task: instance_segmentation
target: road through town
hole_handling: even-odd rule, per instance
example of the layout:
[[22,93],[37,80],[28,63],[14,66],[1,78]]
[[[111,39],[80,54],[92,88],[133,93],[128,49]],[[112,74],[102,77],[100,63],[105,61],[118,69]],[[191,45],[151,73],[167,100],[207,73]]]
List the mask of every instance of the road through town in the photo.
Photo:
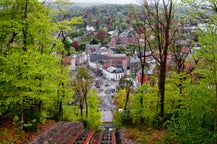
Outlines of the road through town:
[[91,75],[94,80],[94,83],[93,83],[91,88],[98,91],[98,95],[100,99],[100,106],[99,108],[102,114],[102,122],[112,122],[113,120],[113,112],[115,108],[115,106],[113,102],[113,98],[115,94],[116,88],[117,84],[118,86],[118,81],[113,81],[105,79],[103,76],[98,73],[97,74],[94,70],[90,70],[90,77]]

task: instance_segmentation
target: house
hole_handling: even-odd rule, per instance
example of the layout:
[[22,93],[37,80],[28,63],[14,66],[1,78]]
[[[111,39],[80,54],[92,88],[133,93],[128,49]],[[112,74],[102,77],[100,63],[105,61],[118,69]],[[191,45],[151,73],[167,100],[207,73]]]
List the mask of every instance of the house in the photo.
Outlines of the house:
[[94,53],[98,53],[99,52],[100,44],[96,44],[92,45],[93,44],[87,44],[86,47],[86,53],[89,55]]
[[64,57],[63,60],[63,65],[71,65],[71,62],[72,56],[66,56],[68,57]]
[[95,30],[96,29],[92,26],[87,25],[86,28],[87,33],[90,32],[94,32]]
[[87,61],[89,64],[90,60],[90,55],[97,53],[98,55],[99,52],[100,44],[96,44],[92,45],[91,44],[87,44],[86,47]]
[[109,43],[107,44],[111,47],[116,47],[117,44],[121,45],[119,44],[126,45],[133,44],[137,43],[137,41],[135,37],[131,34],[126,33],[128,34],[122,33],[121,35],[112,37]]
[[129,64],[130,68],[130,72],[131,74],[135,74],[136,76],[136,72],[140,69],[141,65],[140,67],[140,59],[136,56],[132,56],[134,57],[130,57]]
[[126,75],[127,69],[127,68],[129,65],[129,60],[126,54],[101,54],[104,52],[100,52],[102,50],[108,49],[106,47],[102,47],[99,51],[99,53],[96,53],[90,54],[90,58],[89,59],[88,64],[91,68],[100,70],[103,74],[106,79],[113,80],[119,80],[122,76]]
[[136,44],[137,43],[137,39],[132,35],[130,34],[126,37],[128,37],[128,44]]
[[122,79],[120,78],[124,76],[124,71],[122,67],[115,67],[111,66],[111,67],[106,68],[108,69],[103,69],[102,73],[103,71],[103,77],[109,80],[115,80],[116,81]]
[[[141,73],[137,73],[136,78],[138,85],[141,85],[142,79],[142,73],[140,72]],[[145,72],[144,74],[143,83],[146,83],[148,80],[148,74]]]
[[76,68],[76,55],[72,55],[70,56],[64,57],[63,62],[64,65],[69,67],[70,70],[75,70]]
[[88,59],[88,58],[85,52],[82,53],[77,55],[76,58],[76,65],[79,65],[87,63]]
[[127,54],[108,54],[110,55],[106,55],[104,60],[103,67],[105,69],[111,66],[122,66],[124,68],[124,72],[126,70],[129,64],[129,58],[125,55]]
[[117,38],[119,37],[112,37],[109,43],[108,42],[108,46],[115,48],[117,44]]
[[111,37],[116,36],[118,36],[119,32],[120,31],[116,28],[115,30],[111,31],[108,32],[109,35],[111,35]]
[[113,50],[111,50],[109,46],[104,46],[100,48],[99,49],[99,53],[103,55],[113,54]]
[[89,59],[88,64],[91,68],[96,69],[102,69],[101,66],[102,68],[102,64],[105,58],[105,55],[100,55],[102,54],[93,53],[95,54],[91,54]]

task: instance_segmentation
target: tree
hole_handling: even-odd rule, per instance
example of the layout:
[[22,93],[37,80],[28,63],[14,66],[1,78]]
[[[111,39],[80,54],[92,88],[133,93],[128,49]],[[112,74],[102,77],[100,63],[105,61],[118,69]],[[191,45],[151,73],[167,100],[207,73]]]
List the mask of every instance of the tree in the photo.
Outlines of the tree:
[[[1,117],[6,118],[9,116],[18,116],[21,123],[21,127],[28,127],[28,123],[33,121],[42,122],[47,118],[46,114],[52,114],[47,111],[50,109],[54,110],[54,102],[57,94],[55,89],[57,89],[56,81],[58,73],[58,69],[56,65],[60,60],[53,53],[62,47],[61,43],[53,37],[52,33],[57,29],[49,16],[46,8],[40,2],[36,1],[21,0],[21,1],[14,3],[14,1],[2,1],[1,3],[4,7],[0,10],[1,23],[0,21],[1,45],[2,49],[0,53],[1,73],[3,74],[0,83],[2,97],[0,99],[1,103],[0,113]],[[4,114],[8,112],[8,116]]]
[[[124,107],[124,106],[126,99],[125,100],[126,96],[126,90],[124,89],[119,89],[116,93],[115,98],[114,96],[114,101],[115,105],[117,108],[118,109],[123,109]],[[114,112],[114,119],[113,117],[115,125],[121,126],[121,125],[125,124],[126,118],[125,114],[127,113],[123,112],[125,113],[120,113],[118,110]]]
[[[217,65],[217,54],[216,50],[217,30],[215,25],[212,25],[212,23],[217,21],[217,19],[216,17],[212,17],[210,20],[211,23],[207,25],[206,32],[202,31],[199,32],[199,42],[201,46],[201,49],[197,51],[198,54],[201,59],[203,59],[201,71],[201,75],[205,77],[207,82],[207,84],[212,90],[214,87],[215,95],[215,99],[213,99],[214,103],[214,105],[210,104],[213,108],[214,114],[212,120],[213,118],[213,122],[214,128],[213,127],[214,143],[216,144],[216,140],[217,114]],[[209,96],[213,96],[213,93],[212,95]]]
[[[210,87],[215,87],[215,103],[213,107],[214,109],[213,125],[214,125],[213,131],[214,133],[214,144],[216,144],[217,142],[216,134],[217,124],[217,88],[216,61],[216,47],[215,49],[216,41],[216,23],[217,19],[216,15],[217,11],[217,1],[215,0],[200,0],[202,1],[194,0],[195,1],[184,0],[183,3],[189,5],[194,8],[194,10],[198,12],[196,14],[189,12],[194,19],[199,19],[200,22],[206,25],[206,26],[205,30],[199,30],[198,35],[199,38],[198,41],[201,46],[200,50],[198,50],[198,52],[203,61],[202,63],[206,70],[209,70],[204,72],[202,68],[203,73],[203,77],[205,73],[205,77],[209,80],[209,84],[207,84],[212,86]],[[212,13],[210,14],[212,15],[207,15],[207,11]],[[208,63],[208,65],[204,63],[204,61]]]
[[106,37],[106,32],[102,29],[101,28],[98,32],[96,38],[97,36],[97,40],[98,38],[102,43],[103,41]]
[[73,47],[76,49],[79,47],[79,43],[77,41],[73,41],[72,46]]
[[[157,87],[150,87],[149,84],[143,84],[138,88],[137,92],[132,95],[131,98],[131,115],[132,119],[135,124],[138,124],[138,120],[139,122],[141,120],[141,116],[144,120],[144,123],[146,127],[151,127],[153,128],[158,127],[158,120],[156,116],[157,116],[158,112],[156,108],[159,101],[159,98],[157,94]],[[142,96],[144,100],[143,105],[143,106],[142,109],[140,105],[138,105]],[[140,123],[139,126],[140,127],[141,127]]]
[[128,25],[127,24],[123,22],[124,23],[120,23],[120,27],[121,31],[124,31],[127,27]]
[[[194,44],[195,43],[191,36],[189,35],[193,35],[193,32],[191,31],[186,32],[185,28],[188,21],[179,20],[180,25],[176,25],[179,27],[176,35],[173,40],[173,46],[169,49],[174,59],[173,63],[168,66],[168,70],[172,73],[170,74],[177,78],[177,84],[176,82],[177,88],[179,89],[179,93],[180,95],[184,94],[182,92],[183,87],[182,84],[187,78],[187,77],[191,76],[198,62],[198,60],[193,54],[193,49],[191,48]],[[176,75],[173,74],[174,70],[176,74]],[[191,38],[192,39],[188,40],[190,36]]]
[[92,44],[98,44],[99,43],[98,40],[94,39],[89,43]]
[[[98,96],[97,91],[89,91],[88,94],[88,98],[87,100],[89,108],[89,112],[88,112],[89,114],[87,120],[87,129],[98,130],[102,129],[101,128],[102,123],[101,118],[101,112],[99,111],[99,107],[100,101]],[[94,118],[94,122],[93,120]]]
[[0,20],[0,47],[2,48],[0,51],[0,70],[2,74],[0,82],[0,93],[2,96],[0,99],[0,113],[1,119],[12,117],[18,117],[22,128],[28,129],[35,128],[38,122],[44,122],[48,118],[54,118],[57,120],[63,119],[62,107],[63,103],[68,96],[71,95],[71,91],[68,87],[69,77],[69,69],[63,65],[64,47],[60,39],[57,39],[52,35],[57,33],[58,29],[57,25],[52,20],[50,17],[50,12],[48,8],[44,6],[44,2],[39,2],[36,0],[22,0],[15,2],[10,0],[8,1],[1,1]]
[[[56,22],[56,24],[58,27],[56,34],[57,39],[61,40],[62,43],[65,44],[65,50],[63,49],[59,49],[59,51],[58,51],[61,55],[61,59],[59,63],[60,70],[60,74],[63,75],[65,74],[66,70],[66,69],[63,63],[63,60],[65,56],[65,51],[66,49],[68,53],[69,56],[70,54],[70,42],[69,37],[73,32],[74,34],[74,26],[82,23],[82,18],[80,17],[76,17],[69,19],[69,11],[70,9],[68,8],[72,3],[66,0],[67,1],[61,1],[57,0],[53,3],[55,8],[56,6],[58,9],[57,11],[53,11],[54,16],[56,17],[54,21]],[[66,95],[67,83],[70,81],[66,81],[65,82],[66,78],[62,79],[58,79],[59,81],[57,95],[58,93],[57,100],[58,109],[56,117],[58,119],[63,118],[62,113],[63,115],[63,98],[67,96]]]
[[[58,27],[58,32],[56,32],[56,36],[57,38],[62,40],[62,43],[64,43],[65,51],[66,49],[69,56],[70,54],[70,44],[71,46],[70,36],[75,33],[76,33],[75,29],[74,29],[76,25],[81,25],[83,21],[81,16],[79,17],[75,17],[71,18],[70,15],[70,8],[69,8],[71,4],[73,4],[74,3],[67,1],[69,0],[56,0],[52,3],[52,7],[56,7],[55,8],[52,12],[54,21],[55,21]],[[63,50],[61,53],[65,54],[64,53]]]
[[197,80],[197,83],[192,84],[189,79],[184,85],[185,101],[183,101],[183,108],[177,109],[173,111],[173,114],[170,121],[169,119],[165,124],[168,130],[170,131],[171,137],[175,138],[175,140],[181,143],[203,143],[207,144],[212,143],[215,138],[213,135],[213,107],[215,104],[215,94],[214,87],[210,89],[207,86],[209,80],[203,79]]
[[[134,20],[134,24],[133,24],[135,28],[135,34],[137,42],[137,46],[138,46],[137,50],[137,54],[140,60],[141,76],[141,85],[145,84],[144,83],[144,78],[145,76],[144,71],[146,59],[147,55],[146,52],[148,49],[148,40],[147,42],[148,33],[146,26],[147,26],[146,23],[140,23],[140,19],[138,15],[137,15],[133,9],[132,10],[132,14],[131,14]],[[143,100],[144,102],[142,95],[140,98],[140,102],[141,110],[143,109]],[[140,122],[142,124],[144,124],[144,119],[141,115]],[[144,43],[141,41],[144,40]]]
[[86,44],[80,44],[78,49],[81,51],[85,51],[86,47]]
[[133,83],[131,79],[123,78],[121,78],[119,82],[119,89],[124,89],[126,90],[126,94],[124,107],[124,111],[126,116],[125,119],[125,120],[126,125],[129,121],[129,115],[130,111],[129,107],[130,97],[130,92],[132,91]]
[[75,100],[77,100],[79,104],[80,112],[80,116],[82,121],[83,119],[83,112],[84,106],[85,104],[86,112],[86,118],[88,118],[88,104],[87,97],[89,89],[90,89],[91,83],[92,82],[90,78],[89,77],[88,71],[87,67],[83,66],[81,66],[81,68],[80,66],[76,75],[76,77],[73,81],[72,86],[73,84],[73,88],[75,92]]
[[[166,1],[164,0],[161,1],[141,0],[142,6],[143,7],[142,14],[142,18],[144,18],[144,22],[145,26],[143,30],[145,35],[144,37],[150,50],[151,50],[152,55],[156,60],[158,64],[159,68],[159,79],[158,86],[160,101],[160,113],[159,115],[161,119],[160,120],[160,124],[161,128],[163,126],[164,114],[165,89],[165,83],[167,63],[167,57],[169,48],[172,44],[173,39],[176,33],[176,30],[173,24],[175,23],[174,12],[174,2],[171,0]],[[145,34],[148,28],[151,36],[152,35],[154,38],[149,37]]]
[[[182,103],[182,108],[176,110],[173,115],[172,120],[167,122],[170,123],[169,129],[170,129],[172,135],[175,135],[176,139],[181,143],[216,143],[216,108],[217,102],[216,69],[216,20],[217,20],[215,15],[211,15],[207,16],[207,11],[212,10],[212,14],[216,12],[216,1],[200,1],[194,0],[196,1],[188,1],[188,6],[190,5],[193,9],[194,13],[188,12],[188,16],[190,15],[193,20],[197,19],[201,23],[205,24],[205,28],[203,29],[198,28],[197,32],[198,38],[196,42],[201,47],[197,49],[191,49],[195,52],[192,57],[196,57],[197,66],[193,66],[194,70],[191,74],[191,77],[194,77],[189,79],[186,77],[185,83],[183,83],[182,91],[185,99]],[[182,138],[179,137],[182,135]]]

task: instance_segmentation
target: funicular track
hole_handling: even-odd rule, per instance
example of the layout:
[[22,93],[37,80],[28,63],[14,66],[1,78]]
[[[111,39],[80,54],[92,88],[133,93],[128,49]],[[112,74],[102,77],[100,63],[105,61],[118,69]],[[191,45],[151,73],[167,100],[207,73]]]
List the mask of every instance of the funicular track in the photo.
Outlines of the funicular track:
[[106,124],[104,123],[102,127],[102,131],[95,131],[85,130],[82,123],[80,122],[73,122],[75,123],[67,122],[58,122],[57,124],[53,126],[49,129],[45,131],[39,135],[34,139],[30,141],[29,142],[29,143],[34,144],[116,144],[116,140],[114,127],[112,123]]
[[99,135],[99,138],[97,143],[95,144],[116,144],[115,133],[113,130],[111,132],[109,129],[105,129],[107,130],[103,130]]
[[79,134],[70,142],[67,144],[89,144],[92,138],[96,132],[95,131],[91,131],[85,130],[83,131]]
[[75,139],[68,143],[69,144],[116,144],[115,134],[114,130],[111,131],[107,129],[108,130],[104,130],[100,132],[92,131],[84,131],[78,135]]
[[91,131],[85,130],[81,132],[69,143],[67,144],[116,144],[116,140],[115,133],[114,129],[111,128],[111,124],[104,124],[103,126],[103,130],[99,132],[95,131]]

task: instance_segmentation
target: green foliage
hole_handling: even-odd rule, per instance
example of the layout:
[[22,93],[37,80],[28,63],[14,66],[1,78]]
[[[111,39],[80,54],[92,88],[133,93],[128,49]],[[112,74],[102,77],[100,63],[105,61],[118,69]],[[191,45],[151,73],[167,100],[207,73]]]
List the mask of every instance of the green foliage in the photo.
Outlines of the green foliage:
[[[149,126],[154,127],[156,126],[156,120],[155,120],[158,113],[157,106],[159,99],[157,93],[157,88],[155,87],[149,87],[148,85],[144,84],[138,89],[137,93],[133,96],[132,101],[132,116],[134,123],[137,123],[138,125],[140,117],[143,117],[145,120],[145,125],[149,127]],[[139,105],[141,97],[143,97],[143,107],[141,107],[140,103]]]
[[86,79],[84,80],[91,78],[89,77],[88,68],[86,66],[82,66],[78,68],[78,73],[77,71],[76,78],[77,78],[81,80],[82,79]]
[[[158,113],[157,106],[159,100],[157,93],[157,87],[148,87],[150,86],[144,84],[143,86],[139,87],[137,91],[135,92],[131,92],[128,106],[129,113],[128,124],[139,125],[141,117],[145,119],[145,126],[149,127],[153,127],[157,126],[157,122],[156,117]],[[124,107],[126,99],[126,90],[124,89],[119,89],[116,95],[115,96],[115,103],[117,108],[120,108],[124,109]],[[125,124],[127,115],[128,115],[128,110],[127,112],[123,111],[124,112],[120,113],[117,111],[115,111],[114,116],[114,121],[117,126],[120,126]],[[140,102],[142,96],[143,100],[143,105],[141,108]]]
[[169,113],[174,110],[178,108],[180,108],[182,107],[182,103],[184,100],[184,94],[180,92],[180,89],[184,89],[183,84],[184,84],[183,75],[181,74],[171,73],[171,78],[167,78],[166,81],[165,93],[166,97],[165,102],[165,113]]
[[66,50],[69,50],[71,46],[71,44],[70,40],[66,39],[63,43]]
[[124,107],[124,103],[126,99],[125,100],[126,93],[125,89],[119,89],[116,93],[115,97],[114,98],[114,102],[116,106],[117,109],[114,113],[113,120],[116,126],[120,126],[124,125],[124,121],[126,117],[125,112],[121,113],[118,112],[118,109],[122,109],[123,111]]
[[[216,70],[216,28],[213,24],[216,20],[215,15],[211,15],[208,19],[206,23],[206,29],[199,29],[197,32],[198,37],[198,41],[197,41],[200,46],[200,48],[196,50],[194,48],[195,54],[192,56],[198,58],[198,64],[195,68],[195,72],[191,73],[191,78],[179,76],[176,76],[177,81],[172,82],[177,85],[182,83],[182,95],[180,96],[176,95],[179,102],[177,107],[167,114],[167,120],[165,124],[169,131],[171,135],[171,139],[175,139],[181,143],[205,143],[203,144],[213,143],[215,137],[215,133],[213,129],[215,123],[214,119],[216,116],[216,77],[217,79]],[[203,16],[211,5],[216,6],[210,1],[200,1],[200,5],[197,0],[193,1],[184,1],[191,4],[195,8],[192,17],[200,19],[200,24],[205,20],[199,16]],[[202,3],[206,5],[205,11],[199,8]]]
[[166,124],[171,133],[171,136],[176,138],[180,143],[208,143],[212,143],[213,139],[213,131],[212,133],[213,127],[213,107],[215,103],[215,96],[213,91],[207,88],[206,84],[202,83],[199,85],[189,85],[186,89],[185,106],[187,107],[184,109],[178,109],[173,111],[173,115],[170,120],[167,121]]
[[[66,89],[66,85],[69,81],[68,76],[69,74],[67,69],[62,66],[60,57],[54,54],[63,50],[63,46],[60,40],[55,39],[55,37],[51,34],[58,30],[56,24],[53,23],[48,14],[48,9],[39,2],[35,0],[29,1],[22,0],[15,3],[11,0],[2,2],[3,7],[0,12],[0,39],[1,37],[0,44],[1,49],[0,54],[0,109],[0,114],[1,118],[4,118],[18,116],[22,126],[29,130],[35,130],[37,123],[44,123],[47,118],[54,117],[57,108],[57,104],[59,101],[63,101],[64,97],[60,97],[59,95],[66,95],[70,94],[70,89]],[[59,85],[65,83],[65,87]],[[26,113],[30,110],[31,114]]]
[[99,43],[98,40],[94,39],[89,43],[92,44],[98,44]]
[[80,44],[77,50],[76,48],[76,51],[83,51],[81,52],[85,51],[86,47],[86,44]]
[[87,129],[96,130],[100,130],[101,128],[102,123],[101,118],[101,112],[99,111],[99,107],[100,101],[98,95],[96,91],[90,91],[88,94],[88,101],[87,99],[88,103],[89,109],[88,108],[89,112],[87,120],[86,118],[87,122]]
[[23,124],[23,128],[25,131],[29,131],[34,132],[37,130],[37,123],[36,119],[31,119],[33,120],[29,121],[28,122]]
[[63,120],[70,121],[78,121],[79,120],[79,116],[78,113],[79,115],[78,106],[71,104],[72,105],[66,104],[64,104],[63,107]]

